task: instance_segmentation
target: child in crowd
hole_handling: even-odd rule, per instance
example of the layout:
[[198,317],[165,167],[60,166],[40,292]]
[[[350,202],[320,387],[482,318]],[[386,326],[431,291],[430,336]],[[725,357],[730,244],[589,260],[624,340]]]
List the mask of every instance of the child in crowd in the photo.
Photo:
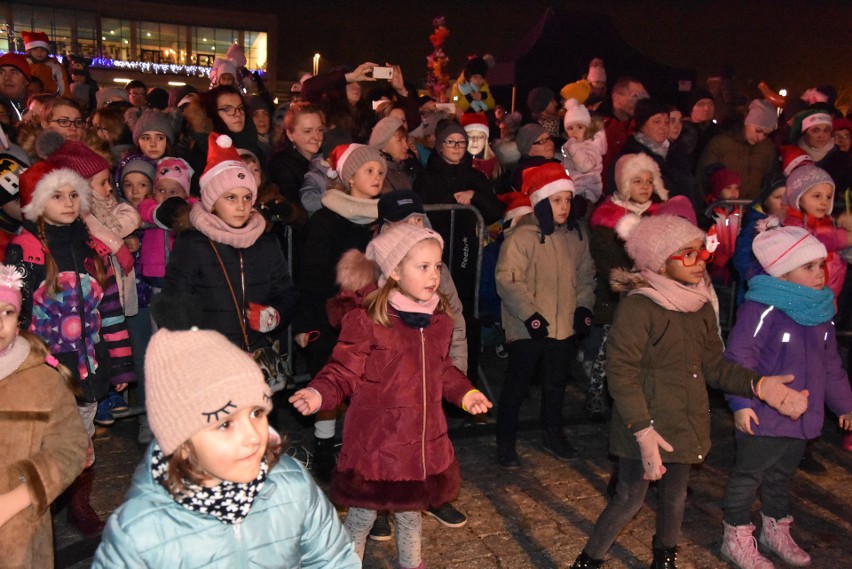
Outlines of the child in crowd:
[[466,113],[461,115],[460,122],[467,134],[468,141],[467,152],[473,159],[473,167],[484,174],[490,180],[496,180],[502,175],[503,169],[501,164],[491,147],[489,140],[490,129],[488,125],[487,116],[483,113]]
[[739,309],[736,323],[728,338],[725,358],[761,374],[792,374],[795,378],[789,387],[808,392],[808,412],[794,422],[762,402],[751,397],[727,396],[738,430],[736,456],[723,499],[724,535],[721,554],[741,569],[772,568],[772,564],[759,553],[754,538],[750,515],[756,492],[760,487],[762,530],[758,541],[789,565],[802,566],[810,564],[810,556],[796,544],[789,532],[793,519],[791,513],[790,484],[805,451],[807,440],[818,438],[823,426],[825,404],[837,414],[841,428],[852,429],[852,390],[839,356],[835,332],[833,294],[825,285],[826,247],[801,227],[774,227],[754,237],[753,251],[766,273],[750,279],[745,303]]
[[155,165],[143,158],[137,157],[123,163],[121,169],[117,171],[119,182],[119,189],[121,194],[128,203],[138,210],[139,206],[145,199],[153,197],[153,191],[155,172]]
[[509,364],[506,381],[500,396],[497,427],[498,465],[513,470],[522,466],[516,450],[516,441],[520,408],[537,367],[541,367],[541,393],[543,449],[564,461],[577,455],[564,434],[562,410],[569,363],[577,352],[577,338],[589,331],[594,301],[594,270],[587,239],[582,238],[571,215],[571,203],[574,185],[561,164],[553,162],[524,170],[522,192],[529,196],[533,213],[522,216],[515,225],[506,230],[496,269],[497,291],[502,301],[502,320],[506,335]]
[[281,440],[268,424],[272,395],[258,366],[246,352],[215,331],[194,329],[180,331],[160,330],[152,337],[145,360],[147,397],[151,428],[156,438],[134,474],[126,501],[111,515],[93,563],[93,568],[157,568],[171,566],[214,569],[240,566],[360,568],[360,563],[333,507],[298,461],[281,454]]
[[793,376],[761,376],[723,359],[723,345],[719,335],[716,302],[705,268],[710,255],[705,248],[705,233],[685,219],[667,214],[642,219],[627,236],[625,247],[639,272],[613,271],[612,284],[627,293],[618,307],[607,345],[607,378],[614,404],[610,432],[610,452],[618,457],[620,476],[615,495],[598,519],[593,533],[571,569],[598,568],[623,527],[634,517],[644,502],[650,480],[659,480],[655,536],[653,542],[654,568],[674,567],[691,466],[704,460],[711,444],[707,384],[741,396],[755,395],[786,415],[796,419],[807,409],[807,394],[793,391],[783,384],[793,380]]
[[469,112],[480,112],[484,113],[494,108],[495,102],[485,77],[488,72],[488,64],[482,57],[471,57],[467,63],[464,69],[452,87],[452,101],[462,113]]
[[4,449],[0,472],[0,548],[3,567],[53,567],[54,553],[50,505],[81,473],[86,454],[87,438],[70,389],[71,373],[51,356],[41,340],[30,333],[18,330],[18,316],[22,302],[22,276],[14,267],[0,265],[0,448]]
[[125,121],[132,130],[133,141],[140,153],[150,160],[155,162],[170,154],[169,147],[173,142],[175,128],[171,116],[158,109],[148,108],[141,110],[137,108],[132,108],[125,111]]
[[442,398],[473,414],[485,413],[492,403],[472,385],[447,356],[454,322],[447,299],[439,292],[443,239],[434,231],[401,222],[381,234],[368,244],[367,255],[381,270],[380,288],[365,299],[364,309],[353,310],[343,317],[341,335],[330,361],[306,388],[297,392],[289,399],[302,414],[334,409],[348,397],[350,402],[345,421],[343,444],[331,485],[332,500],[349,508],[344,525],[353,539],[357,553],[363,557],[366,539],[376,517],[376,509],[395,511],[399,563],[402,568],[425,568],[421,552],[422,510],[454,500],[459,490],[459,472],[441,403]]
[[[708,265],[708,271],[714,284],[722,286],[729,286],[733,276],[729,262],[733,256],[740,228],[741,214],[741,207],[734,205],[721,205],[713,208],[712,213],[712,220],[704,219],[712,227],[718,241],[718,246],[714,252],[714,258]],[[737,200],[740,192],[741,178],[736,172],[718,164],[708,177],[710,188],[706,198],[706,202],[708,206],[720,201]]]
[[602,157],[607,151],[606,135],[602,128],[594,129],[589,110],[575,99],[568,99],[564,104],[565,113],[563,121],[567,139],[562,148],[562,163],[574,182],[576,191],[575,206],[579,197],[586,201],[584,211],[589,212],[592,206],[600,200],[602,193]]
[[[59,362],[68,367],[80,388],[78,408],[90,438],[94,432],[93,420],[97,411],[97,403],[108,394],[110,383],[118,393],[134,380],[132,351],[114,275],[106,259],[111,250],[91,235],[80,215],[89,208],[91,189],[88,183],[73,170],[58,167],[49,161],[41,161],[29,168],[20,178],[20,205],[24,218],[22,231],[7,248],[6,263],[17,267],[24,276],[23,300],[19,318],[21,327],[39,335]],[[84,533],[96,533],[104,526],[88,503],[93,473],[84,473],[83,480],[74,486],[69,517]],[[90,441],[86,461],[87,468],[94,464],[94,449]]]

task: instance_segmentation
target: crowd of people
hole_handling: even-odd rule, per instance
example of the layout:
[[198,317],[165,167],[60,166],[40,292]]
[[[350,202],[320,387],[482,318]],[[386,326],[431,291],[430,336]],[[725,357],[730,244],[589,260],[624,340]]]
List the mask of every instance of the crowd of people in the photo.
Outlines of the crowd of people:
[[[658,504],[652,568],[675,568],[690,467],[705,460],[711,445],[708,386],[724,391],[737,427],[737,452],[723,499],[722,557],[741,569],[773,567],[757,547],[750,511],[758,490],[762,498],[759,542],[788,565],[807,566],[811,558],[791,537],[790,481],[808,456],[807,443],[821,436],[826,405],[844,430],[852,428],[847,346],[837,342],[837,329],[849,329],[852,246],[850,121],[838,111],[833,87],[748,101],[721,74],[676,102],[647,93],[639,77],[607,78],[603,60],[594,59],[585,75],[556,92],[543,85],[530,90],[524,115],[499,106],[487,83],[488,60],[473,56],[442,101],[418,94],[398,66],[362,64],[303,79],[289,101],[276,105],[259,77],[248,72],[237,45],[217,64],[209,90],[148,88],[136,79],[122,88],[98,88],[83,65],[62,66],[50,53],[45,34],[25,35],[26,52],[0,55],[2,174],[0,186],[0,446],[6,450],[0,481],[0,566],[50,566],[53,556],[49,504],[65,492],[69,519],[85,534],[103,533],[95,567],[239,566],[359,567],[369,539],[390,540],[392,516],[400,568],[423,568],[422,512],[453,528],[464,525],[467,517],[452,505],[462,484],[442,401],[473,415],[489,413],[493,403],[477,388],[480,351],[491,348],[509,364],[495,408],[498,467],[511,471],[525,468],[516,450],[521,405],[533,381],[541,383],[541,448],[566,463],[579,455],[564,431],[563,407],[573,362],[582,361],[589,419],[610,421],[611,497],[572,568],[597,567],[656,482]],[[95,480],[93,435],[127,413],[131,402],[141,408],[137,440],[148,447],[123,505],[104,523],[88,502]],[[315,418],[311,470],[285,453],[287,441],[267,419],[274,402]],[[736,319],[723,341],[718,290],[735,291]],[[287,352],[312,378],[296,392],[281,375]],[[490,230],[484,243],[476,225],[426,208],[438,205],[478,214]]]

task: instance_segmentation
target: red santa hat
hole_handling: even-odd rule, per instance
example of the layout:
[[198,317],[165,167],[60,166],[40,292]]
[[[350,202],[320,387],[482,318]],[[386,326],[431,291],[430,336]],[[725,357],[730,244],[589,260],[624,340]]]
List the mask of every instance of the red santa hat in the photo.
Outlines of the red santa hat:
[[36,48],[41,47],[49,51],[50,49],[49,38],[47,34],[43,32],[35,32],[23,31],[22,34],[26,51]]
[[45,160],[36,163],[25,171],[19,178],[19,201],[22,213],[26,219],[35,222],[43,214],[46,203],[56,189],[68,185],[75,189],[79,193],[81,201],[81,213],[89,211],[89,199],[91,195],[91,188],[87,181],[72,169],[65,167],[61,167],[49,161]]
[[796,145],[785,145],[780,148],[782,166],[782,170],[785,177],[789,177],[793,170],[805,164],[814,164],[813,160],[803,149]]
[[487,137],[490,131],[485,113],[465,113],[461,115],[460,123],[468,134],[473,131],[478,131],[484,133]]
[[560,163],[550,162],[537,167],[529,168],[523,171],[522,186],[523,193],[528,196],[533,207],[540,202],[559,192],[566,191],[574,193],[574,183],[564,168]]
[[521,192],[513,191],[496,196],[508,206],[503,217],[505,221],[510,222],[526,214],[533,212],[529,196]]
[[211,132],[208,138],[208,154],[206,167],[199,180],[202,205],[208,211],[212,211],[215,202],[228,191],[241,187],[249,189],[252,194],[252,204],[257,199],[257,186],[254,176],[248,169],[240,157],[229,136]]

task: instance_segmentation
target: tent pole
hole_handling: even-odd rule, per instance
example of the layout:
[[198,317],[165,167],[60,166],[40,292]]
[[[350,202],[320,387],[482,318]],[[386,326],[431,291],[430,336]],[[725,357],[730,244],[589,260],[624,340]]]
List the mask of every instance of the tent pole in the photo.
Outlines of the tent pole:
[[512,89],[511,106],[511,110],[510,112],[514,113],[515,111],[516,95],[516,91],[517,87],[513,83]]

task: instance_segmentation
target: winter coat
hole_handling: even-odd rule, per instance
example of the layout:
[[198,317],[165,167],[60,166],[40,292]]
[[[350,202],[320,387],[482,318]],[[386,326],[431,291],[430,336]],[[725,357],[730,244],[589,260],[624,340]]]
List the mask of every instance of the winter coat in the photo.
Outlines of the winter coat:
[[[21,567],[44,568],[55,566],[50,505],[73,481],[83,469],[88,439],[73,396],[58,373],[44,363],[44,359],[31,352],[15,372],[0,380],[0,454],[3,458],[0,470],[0,495],[11,491],[22,482],[26,484],[32,505],[12,518],[0,528],[0,567]],[[22,337],[15,342],[25,342]]]
[[[168,265],[162,295],[178,300],[182,294],[189,294],[198,302],[202,313],[202,327],[220,332],[236,345],[245,347],[240,319],[228,283],[210,240],[199,231],[191,230],[180,235],[175,241]],[[249,247],[240,249],[221,243],[214,244],[227,270],[233,292],[244,315],[249,303],[271,306],[279,312],[281,322],[276,330],[285,330],[296,311],[298,297],[288,269],[287,263],[276,238],[270,234],[263,234]],[[245,322],[250,351],[270,345],[266,335],[251,329]],[[170,327],[160,319],[158,324]]]
[[304,176],[299,190],[300,202],[309,215],[312,215],[322,207],[321,200],[330,183],[328,173],[332,170],[329,164],[320,154],[311,160],[309,164],[309,169]]
[[759,197],[762,177],[777,166],[777,150],[770,140],[766,139],[754,145],[749,144],[744,135],[744,127],[740,126],[734,131],[721,132],[709,141],[698,161],[696,169],[696,175],[701,193],[699,201],[703,201],[708,192],[709,182],[706,172],[709,165],[720,163],[740,176],[742,180],[740,188],[740,199],[754,200]]
[[562,147],[562,163],[573,180],[575,188],[575,196],[581,196],[593,203],[597,202],[602,194],[603,187],[601,174],[603,170],[603,155],[607,153],[606,140],[606,134],[602,129],[590,139],[581,142],[570,138]]
[[482,173],[474,169],[472,165],[472,159],[469,154],[465,154],[461,162],[455,165],[447,163],[438,153],[433,153],[430,157],[427,169],[418,176],[413,188],[423,199],[424,204],[457,204],[453,194],[463,191],[473,190],[474,194],[471,203],[482,215],[486,224],[490,224],[500,219],[505,208],[504,204],[497,199],[489,181]]
[[589,239],[577,229],[569,231],[565,226],[557,227],[553,234],[544,237],[544,242],[535,214],[526,214],[505,232],[505,240],[501,248],[496,271],[497,291],[502,301],[502,320],[507,342],[531,338],[524,323],[537,311],[548,323],[548,338],[563,340],[574,335],[574,315],[577,308],[584,307],[591,310],[594,305],[594,264],[589,251]]
[[[142,229],[142,241],[140,263],[140,276],[147,281],[158,287],[162,287],[162,279],[165,275],[170,253],[174,245],[175,233],[157,222],[156,212],[160,204],[150,197],[139,203],[139,210],[142,220],[148,227]],[[191,207],[199,200],[190,197],[187,202]]]
[[744,301],[747,281],[754,276],[763,272],[762,268],[753,253],[752,246],[754,239],[757,234],[757,226],[760,221],[768,217],[759,201],[755,201],[745,210],[744,217],[740,227],[740,232],[736,240],[735,248],[732,260],[733,265],[739,277],[740,286],[737,287],[737,302],[739,306]]
[[405,511],[437,506],[455,499],[458,493],[460,477],[442,406],[442,399],[460,407],[463,396],[474,388],[463,373],[454,366],[447,355],[453,326],[452,318],[442,313],[433,314],[430,325],[419,329],[404,324],[390,305],[387,309],[393,326],[385,327],[372,321],[363,309],[353,310],[344,317],[339,340],[328,363],[309,385],[322,395],[322,410],[334,410],[343,400],[350,398],[343,433],[343,444],[332,479],[331,496],[335,504],[366,508]]
[[[710,408],[706,384],[738,395],[747,396],[751,394],[751,382],[759,379],[759,375],[724,359],[722,341],[719,335],[717,317],[711,304],[706,302],[697,312],[677,312],[664,308],[643,294],[624,296],[619,304],[607,341],[606,375],[609,389],[614,401],[610,431],[610,452],[616,456],[637,460],[642,459],[634,434],[653,423],[654,429],[675,448],[673,452],[660,451],[664,463],[700,463],[705,459],[711,445],[710,430]],[[647,285],[638,273],[615,272],[612,283],[620,289],[629,290]]]
[[269,175],[269,179],[277,185],[282,196],[294,202],[299,202],[299,192],[310,166],[310,161],[301,154],[291,143],[285,148],[274,154],[270,160],[267,168]]
[[800,211],[790,208],[783,222],[784,226],[794,226],[803,228],[825,245],[828,255],[826,262],[827,271],[826,284],[834,293],[836,302],[842,291],[848,268],[848,262],[837,252],[850,246],[848,234],[843,228],[837,227],[830,215],[818,220],[812,216],[804,215]]
[[411,158],[404,160],[395,160],[386,153],[380,152],[387,162],[387,170],[386,175],[381,193],[384,194],[398,190],[411,190],[414,186],[414,181],[419,174],[424,169],[416,158]]
[[184,508],[153,478],[151,471],[151,448],[134,473],[125,501],[109,518],[92,565],[93,569],[182,567],[188,569],[230,569],[242,567],[360,568],[361,564],[334,508],[300,463],[285,455],[270,471],[246,518],[240,524],[225,524],[214,517]]
[[747,300],[738,310],[736,323],[729,334],[725,358],[764,376],[793,374],[795,378],[787,387],[799,391],[808,389],[808,411],[795,421],[779,413],[764,402],[752,397],[726,396],[732,411],[752,407],[760,423],[753,423],[752,428],[756,436],[784,437],[798,439],[813,439],[820,436],[824,422],[824,410],[825,404],[838,416],[852,412],[852,395],[847,374],[842,366],[837,346],[835,326],[831,320],[814,326],[799,325],[778,308]]

